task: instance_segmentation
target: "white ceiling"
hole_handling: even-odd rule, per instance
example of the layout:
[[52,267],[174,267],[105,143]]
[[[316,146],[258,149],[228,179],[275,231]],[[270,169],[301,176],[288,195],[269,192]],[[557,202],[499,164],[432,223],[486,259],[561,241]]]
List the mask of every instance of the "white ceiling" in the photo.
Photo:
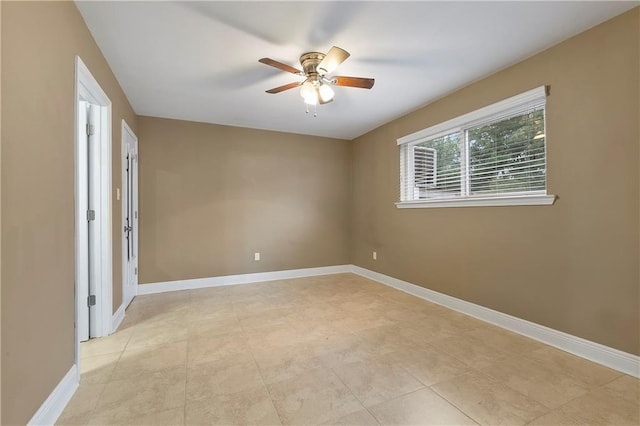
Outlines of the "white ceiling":
[[[538,52],[584,30],[636,6],[638,2],[304,2],[158,2],[76,1],[78,8],[137,114],[348,139],[352,139],[456,89]],[[273,96],[267,89],[303,79],[259,63],[258,58],[267,57],[298,67],[298,56],[307,51],[327,52],[332,45],[340,46],[352,54],[338,69],[337,74],[376,78],[375,86],[371,90],[337,87],[334,103],[318,106],[318,117],[308,114],[296,88]]]

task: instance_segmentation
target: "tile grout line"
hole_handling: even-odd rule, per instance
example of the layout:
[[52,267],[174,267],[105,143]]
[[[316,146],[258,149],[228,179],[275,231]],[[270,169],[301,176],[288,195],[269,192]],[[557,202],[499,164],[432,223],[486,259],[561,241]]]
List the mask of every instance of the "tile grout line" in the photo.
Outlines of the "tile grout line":
[[[380,426],[380,423],[375,415],[373,415],[365,405],[358,397],[353,391],[344,381],[337,373],[332,366],[327,367],[343,385],[360,404],[374,419]],[[345,416],[355,413],[357,411],[353,411],[355,412],[345,414]]]
[[[591,389],[587,387],[582,395],[577,395],[559,406],[554,408],[550,407],[545,404],[514,388],[508,383],[493,377],[480,369],[473,368],[473,370],[487,378],[503,385],[513,391],[534,401],[549,410],[543,415],[536,417],[536,419],[555,411],[577,399],[586,395],[594,389],[602,387],[610,382],[605,383],[604,385],[596,386]],[[534,358],[530,361],[539,366],[545,366],[546,364],[540,360]],[[540,349],[534,349],[524,353],[520,354],[519,357],[523,357],[528,354],[536,351]],[[615,377],[612,381],[616,380],[625,373],[620,373],[620,375]],[[528,424],[535,420],[534,418],[532,421],[527,423]],[[482,369],[489,367],[490,366],[484,367]],[[573,380],[576,379],[569,377]],[[493,363],[489,365],[496,364]]]
[[187,339],[186,343],[185,366],[185,386],[184,393],[183,416],[183,424],[187,426],[187,396],[188,376],[189,354],[189,347],[190,339],[188,327],[187,328]]
[[[611,380],[603,384],[598,386],[594,386],[593,388],[589,389],[583,394],[575,397],[567,401],[559,406],[540,416],[526,424],[529,424],[538,419],[552,412],[557,411],[576,400],[584,397],[590,393],[595,390],[600,389],[626,375],[626,374],[620,372],[620,375]],[[579,423],[585,421],[579,415],[569,414],[564,413],[569,417],[575,420]]]
[[[513,392],[517,394],[533,401],[548,410],[543,414],[539,417],[543,416],[555,410],[536,400],[518,390],[513,388],[506,383],[500,380],[494,378],[488,374],[474,367],[469,367],[471,371],[484,377],[484,378],[504,386]],[[462,411],[473,420],[479,423],[476,419],[472,417],[459,407],[440,393],[434,388],[430,386],[433,391]],[[445,383],[445,381],[432,385],[433,386],[437,386],[438,384]],[[577,399],[583,395],[576,397]],[[527,424],[531,422],[527,422],[523,424]],[[456,377],[461,377],[461,375]],[[535,419],[530,420],[534,421]]]
[[376,416],[371,412],[369,408],[370,408],[384,404],[412,394],[415,393],[422,391],[426,389],[429,389],[429,387],[423,385],[423,387],[403,394],[394,397],[376,404],[374,404],[369,407],[365,406],[365,408],[374,418],[381,426],[382,424]]
[[[449,353],[448,355],[457,360],[469,368],[470,371],[481,375],[490,380],[498,383],[506,387],[510,390],[528,399],[532,399],[532,400],[548,410],[548,411],[540,416],[536,417],[536,419],[548,414],[551,412],[556,410],[572,401],[585,395],[591,390],[589,390],[584,394],[576,397],[556,408],[551,408],[544,404],[534,399],[520,391],[514,388],[507,383],[497,379],[481,370],[486,368],[497,363],[498,362],[493,362],[481,369],[476,367],[471,366],[462,360]],[[470,418],[478,423],[478,421],[460,407],[438,392],[433,386],[452,380],[465,374],[463,373],[447,380],[429,385],[430,390],[431,389],[444,399],[461,411]],[[519,353],[516,357],[521,357],[540,349],[538,348]],[[536,362],[538,360],[531,360],[538,364],[543,364],[540,362]],[[528,424],[535,420],[534,419],[524,424]],[[442,350],[436,346],[434,347],[438,350]],[[487,344],[491,347],[495,345]]]
[[[95,406],[89,411],[88,416],[89,420],[92,419],[105,391],[108,384],[112,382],[113,375],[121,359],[124,352],[124,347],[120,352],[117,360],[106,382],[101,384],[103,385],[96,402]],[[82,374],[80,374],[80,382],[78,388],[81,384],[82,378]],[[103,355],[109,355],[108,354],[100,354]],[[127,342],[128,344],[128,339]],[[126,348],[126,343],[125,346]],[[99,356],[101,355],[96,355]]]
[[272,395],[264,379],[263,374],[257,361],[250,345],[247,345],[252,358],[257,369],[262,383],[264,388],[269,396],[270,401],[273,408],[277,415],[281,425],[283,425],[283,420],[281,415],[276,406]]
[[[465,415],[473,421],[479,425],[482,425],[482,423],[461,407],[460,407],[452,401],[447,398],[431,386],[435,386],[436,384],[433,385],[428,387],[431,390],[437,395],[446,401]],[[439,383],[443,383],[445,382],[441,382]]]

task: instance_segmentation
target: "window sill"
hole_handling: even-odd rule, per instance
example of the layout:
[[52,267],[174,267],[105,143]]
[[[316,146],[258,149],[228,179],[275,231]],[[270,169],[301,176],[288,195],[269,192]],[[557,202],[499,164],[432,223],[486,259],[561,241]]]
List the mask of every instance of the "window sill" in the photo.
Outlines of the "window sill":
[[396,203],[397,208],[432,208],[455,207],[475,207],[498,206],[514,206],[537,205],[551,205],[555,203],[556,195],[523,195],[521,196],[485,197],[477,197],[441,199],[437,199],[413,201],[406,201]]

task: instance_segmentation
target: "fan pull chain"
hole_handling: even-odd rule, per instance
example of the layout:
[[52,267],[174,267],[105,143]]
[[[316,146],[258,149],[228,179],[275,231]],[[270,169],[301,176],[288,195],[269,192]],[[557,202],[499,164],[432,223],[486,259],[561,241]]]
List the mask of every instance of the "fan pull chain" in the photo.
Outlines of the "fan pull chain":
[[[317,117],[317,105],[318,104],[314,105],[313,118]],[[309,114],[309,104],[306,104],[305,102],[305,113],[308,114]]]

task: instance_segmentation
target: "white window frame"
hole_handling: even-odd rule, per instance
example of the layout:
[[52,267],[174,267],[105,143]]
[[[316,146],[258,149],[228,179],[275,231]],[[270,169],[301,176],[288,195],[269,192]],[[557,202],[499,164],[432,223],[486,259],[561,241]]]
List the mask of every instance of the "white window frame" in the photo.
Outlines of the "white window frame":
[[[548,194],[546,190],[527,193],[501,194],[485,196],[477,196],[469,195],[470,180],[462,176],[463,182],[462,194],[450,197],[419,200],[409,200],[406,193],[414,180],[413,159],[413,151],[411,147],[423,142],[454,133],[461,133],[461,168],[466,168],[465,164],[469,161],[467,152],[466,129],[497,121],[515,114],[546,105],[546,86],[542,86],[441,123],[397,139],[401,151],[400,158],[401,165],[400,182],[400,201],[395,204],[399,208],[467,207],[492,206],[553,205],[557,196]],[[545,165],[546,163],[546,149],[545,151]]]

